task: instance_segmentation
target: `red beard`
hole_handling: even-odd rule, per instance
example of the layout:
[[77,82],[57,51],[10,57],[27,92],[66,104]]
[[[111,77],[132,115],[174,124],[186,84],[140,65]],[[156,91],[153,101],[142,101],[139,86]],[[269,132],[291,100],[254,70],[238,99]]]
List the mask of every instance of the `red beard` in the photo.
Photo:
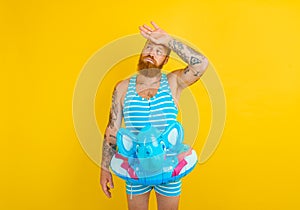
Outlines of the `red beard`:
[[[139,60],[138,66],[138,70],[149,69],[157,68],[158,69],[162,69],[163,65],[164,65],[164,61],[161,65],[157,65],[156,61],[150,56],[149,55],[145,56],[144,57],[141,53]],[[154,62],[152,63],[144,60],[147,58],[148,58],[152,60]]]
[[[163,61],[161,65],[157,65],[156,61],[149,55],[145,56],[144,57],[141,53],[139,60],[138,67],[138,71],[145,76],[149,77],[153,77],[157,75],[161,70],[164,64],[164,62]],[[150,59],[154,62],[152,63],[148,61],[145,61],[146,58]]]

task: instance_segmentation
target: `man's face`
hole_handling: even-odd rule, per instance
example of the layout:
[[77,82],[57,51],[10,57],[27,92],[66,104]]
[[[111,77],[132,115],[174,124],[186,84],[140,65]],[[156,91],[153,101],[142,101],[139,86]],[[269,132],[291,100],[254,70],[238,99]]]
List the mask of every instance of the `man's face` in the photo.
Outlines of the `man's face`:
[[139,70],[152,68],[161,69],[166,62],[167,64],[168,57],[167,52],[168,54],[168,50],[164,46],[155,44],[149,41],[148,40],[144,47],[140,56],[138,67],[139,67]]

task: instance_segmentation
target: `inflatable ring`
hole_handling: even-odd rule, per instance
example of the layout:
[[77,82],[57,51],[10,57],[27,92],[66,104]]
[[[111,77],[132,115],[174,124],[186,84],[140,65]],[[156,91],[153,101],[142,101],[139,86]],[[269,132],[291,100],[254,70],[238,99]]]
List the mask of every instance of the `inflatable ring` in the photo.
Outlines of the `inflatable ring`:
[[197,156],[195,151],[189,146],[183,143],[184,132],[182,126],[179,122],[176,121],[171,124],[162,132],[150,125],[140,130],[139,134],[135,135],[125,128],[120,128],[117,133],[117,151],[113,157],[110,165],[113,172],[119,177],[133,184],[152,185],[157,185],[175,181],[185,176],[191,172],[197,163]]

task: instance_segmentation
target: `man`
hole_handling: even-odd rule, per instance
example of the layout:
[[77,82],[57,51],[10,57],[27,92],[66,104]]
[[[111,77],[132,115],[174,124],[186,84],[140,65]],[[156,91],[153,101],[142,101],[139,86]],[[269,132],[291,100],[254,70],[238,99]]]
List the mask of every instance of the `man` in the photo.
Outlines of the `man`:
[[[141,53],[138,65],[138,74],[131,78],[120,82],[116,85],[113,94],[109,120],[104,136],[101,169],[100,183],[103,191],[107,197],[111,197],[110,188],[113,188],[113,183],[112,176],[109,169],[111,159],[115,152],[116,142],[116,134],[121,125],[122,119],[124,117],[126,128],[137,134],[141,128],[148,124],[147,120],[155,123],[156,127],[161,130],[172,121],[176,120],[178,111],[177,104],[182,90],[199,80],[207,68],[208,62],[205,56],[188,46],[170,36],[155,23],[151,21],[152,27],[145,25],[139,27],[141,35],[147,39],[147,41]],[[154,186],[133,185],[127,182],[126,187],[128,206],[129,210],[147,210],[148,206],[150,191],[154,188],[156,194],[158,209],[165,210],[178,209],[181,187],[181,179],[180,181]],[[168,60],[170,51],[174,51],[184,62],[188,64],[186,68],[173,71],[166,75],[161,73],[161,69]],[[133,111],[136,116],[132,116],[128,108],[138,106],[132,106],[133,102],[139,104],[139,107],[143,107],[146,101],[148,109],[159,110],[159,113],[155,114],[149,112],[145,121],[144,112],[139,114],[139,109]],[[154,103],[159,100],[161,109],[157,109],[158,104]]]

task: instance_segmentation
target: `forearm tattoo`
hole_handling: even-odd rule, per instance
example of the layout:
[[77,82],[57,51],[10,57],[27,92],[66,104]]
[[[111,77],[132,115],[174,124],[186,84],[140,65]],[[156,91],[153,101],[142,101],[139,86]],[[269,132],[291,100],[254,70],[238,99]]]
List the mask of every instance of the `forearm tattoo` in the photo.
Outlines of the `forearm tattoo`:
[[[192,66],[199,65],[203,63],[203,61],[205,58],[203,55],[192,48],[174,39],[171,39],[168,44],[169,48],[175,52],[181,59],[189,65]],[[194,76],[198,77],[202,74],[201,73],[200,71],[195,71],[193,68],[193,72],[192,70]],[[188,67],[184,70],[184,74],[187,74],[191,69],[188,68]]]
[[[195,71],[191,71],[193,72],[193,76],[197,77],[201,76],[201,72],[197,71],[193,70]],[[184,74],[188,74],[186,73],[190,72],[190,68],[187,66],[184,70]]]
[[[105,134],[104,136],[102,152],[102,161],[101,166],[106,169],[109,169],[110,163],[111,160],[113,155],[115,154],[116,150],[116,145],[114,144],[109,143],[107,140]],[[112,135],[111,135],[110,136],[114,138],[116,137]]]
[[184,51],[184,47],[182,43],[174,39],[170,41],[169,41],[168,45],[170,49],[172,49],[184,62],[189,63],[189,58]]
[[116,88],[115,88],[113,93],[112,100],[112,104],[110,112],[109,121],[108,126],[111,128],[113,128],[116,120],[117,120],[118,109],[117,94],[118,94]]
[[184,69],[184,74],[187,74],[190,70],[188,66]]

